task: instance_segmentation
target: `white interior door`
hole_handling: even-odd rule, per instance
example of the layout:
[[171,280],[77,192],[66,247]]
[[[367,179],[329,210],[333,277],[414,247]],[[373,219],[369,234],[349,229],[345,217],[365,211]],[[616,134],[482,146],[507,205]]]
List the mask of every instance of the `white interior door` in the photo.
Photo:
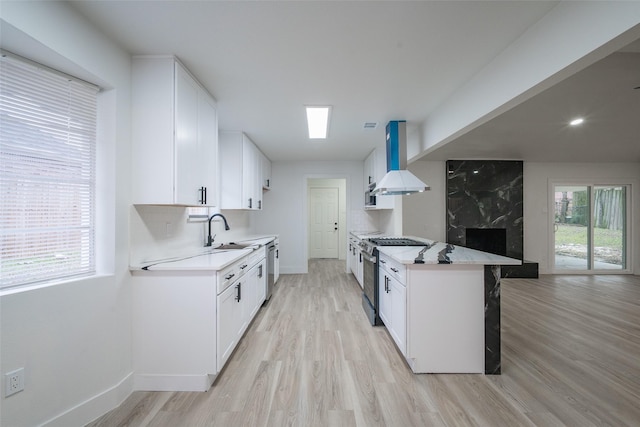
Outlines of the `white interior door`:
[[339,254],[338,245],[338,212],[339,188],[310,188],[308,193],[309,207],[309,258],[338,258]]

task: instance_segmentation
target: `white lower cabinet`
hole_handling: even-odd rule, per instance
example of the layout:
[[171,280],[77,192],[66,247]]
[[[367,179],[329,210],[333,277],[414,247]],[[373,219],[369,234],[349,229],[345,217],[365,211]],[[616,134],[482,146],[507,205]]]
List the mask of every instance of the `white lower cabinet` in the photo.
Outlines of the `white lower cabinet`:
[[357,280],[361,287],[363,287],[363,261],[362,257],[360,253],[360,239],[351,236],[349,243],[349,254],[348,254],[350,269],[354,276]]
[[217,342],[217,363],[221,368],[225,364],[239,340],[239,332],[242,328],[243,320],[242,297],[241,299],[243,280],[237,280],[233,285],[229,287],[221,294],[217,298],[218,315]]
[[274,285],[276,284],[279,278],[280,272],[279,248],[279,240],[277,237],[274,241],[275,247],[274,271],[273,273],[274,275]]
[[266,299],[267,287],[267,261],[265,257],[257,267],[256,289],[256,293],[257,297],[255,305],[255,311],[254,316]]
[[133,334],[134,390],[165,391],[207,391],[241,339],[265,299],[266,285],[266,263],[264,250],[257,250],[219,271],[202,270],[188,271],[134,271],[132,275],[133,295]]
[[404,276],[401,269],[406,269],[402,265],[382,256],[379,269],[379,315],[393,339],[404,356],[406,352],[406,285],[400,281]]
[[392,328],[390,330],[390,334],[394,339],[400,350],[403,354],[406,352],[406,287],[394,278],[390,278],[389,283],[391,299],[390,308],[391,306],[391,311],[390,315]]
[[251,255],[225,270],[219,272],[220,277],[228,277],[233,274],[239,277],[230,283],[217,297],[218,314],[217,323],[217,364],[220,371],[243,336],[265,299],[266,289],[266,261],[264,257],[264,251],[260,250]]

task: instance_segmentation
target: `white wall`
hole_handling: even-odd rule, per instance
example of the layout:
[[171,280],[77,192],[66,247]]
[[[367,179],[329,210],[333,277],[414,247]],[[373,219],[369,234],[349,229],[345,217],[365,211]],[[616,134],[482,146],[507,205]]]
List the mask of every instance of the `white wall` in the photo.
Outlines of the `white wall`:
[[549,206],[549,181],[565,181],[569,183],[576,180],[593,180],[602,184],[626,182],[632,185],[632,217],[629,224],[632,232],[631,245],[634,274],[640,274],[640,187],[640,163],[594,163],[590,164],[572,163],[548,163],[524,162],[524,255],[525,259],[538,262],[540,274],[548,274],[550,270],[550,232],[549,211],[553,211],[553,206]]
[[100,84],[105,90],[99,95],[98,154],[99,173],[97,221],[99,225],[97,246],[99,277],[3,294],[0,301],[1,331],[1,373],[21,367],[25,367],[25,390],[7,398],[2,397],[0,425],[7,426],[59,425],[63,426],[82,425],[118,405],[131,391],[132,354],[131,345],[131,294],[129,286],[128,255],[130,184],[130,58],[127,54],[96,31],[64,2],[3,2],[0,11],[3,47],[15,53],[63,70]]
[[[264,211],[256,213],[252,216],[252,227],[254,232],[279,234],[280,238],[280,269],[283,274],[307,273],[307,182],[308,178],[345,178],[347,182],[347,230],[352,230],[351,210],[363,211],[364,203],[363,162],[351,161],[326,162],[322,161],[314,162],[299,161],[293,162],[277,162],[272,162],[272,189],[264,193],[263,202],[265,207]],[[363,224],[364,222],[359,211],[356,215]]]
[[402,235],[422,237],[438,241],[446,241],[446,200],[445,161],[417,161],[409,164],[408,169],[429,186],[431,190],[402,197]]

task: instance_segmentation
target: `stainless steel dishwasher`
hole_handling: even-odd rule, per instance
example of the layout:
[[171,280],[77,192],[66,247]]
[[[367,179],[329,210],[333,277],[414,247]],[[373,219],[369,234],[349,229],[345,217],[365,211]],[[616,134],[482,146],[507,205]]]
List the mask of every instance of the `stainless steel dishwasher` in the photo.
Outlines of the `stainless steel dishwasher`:
[[267,251],[267,285],[266,300],[268,301],[272,294],[275,281],[275,258],[276,246],[274,240],[268,244]]

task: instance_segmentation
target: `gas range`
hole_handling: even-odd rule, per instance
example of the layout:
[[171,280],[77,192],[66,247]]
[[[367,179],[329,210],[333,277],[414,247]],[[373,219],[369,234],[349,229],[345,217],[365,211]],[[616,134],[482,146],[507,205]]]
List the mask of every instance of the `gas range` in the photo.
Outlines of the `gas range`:
[[423,246],[427,244],[413,239],[401,237],[382,237],[378,238],[373,238],[367,239],[376,246]]

